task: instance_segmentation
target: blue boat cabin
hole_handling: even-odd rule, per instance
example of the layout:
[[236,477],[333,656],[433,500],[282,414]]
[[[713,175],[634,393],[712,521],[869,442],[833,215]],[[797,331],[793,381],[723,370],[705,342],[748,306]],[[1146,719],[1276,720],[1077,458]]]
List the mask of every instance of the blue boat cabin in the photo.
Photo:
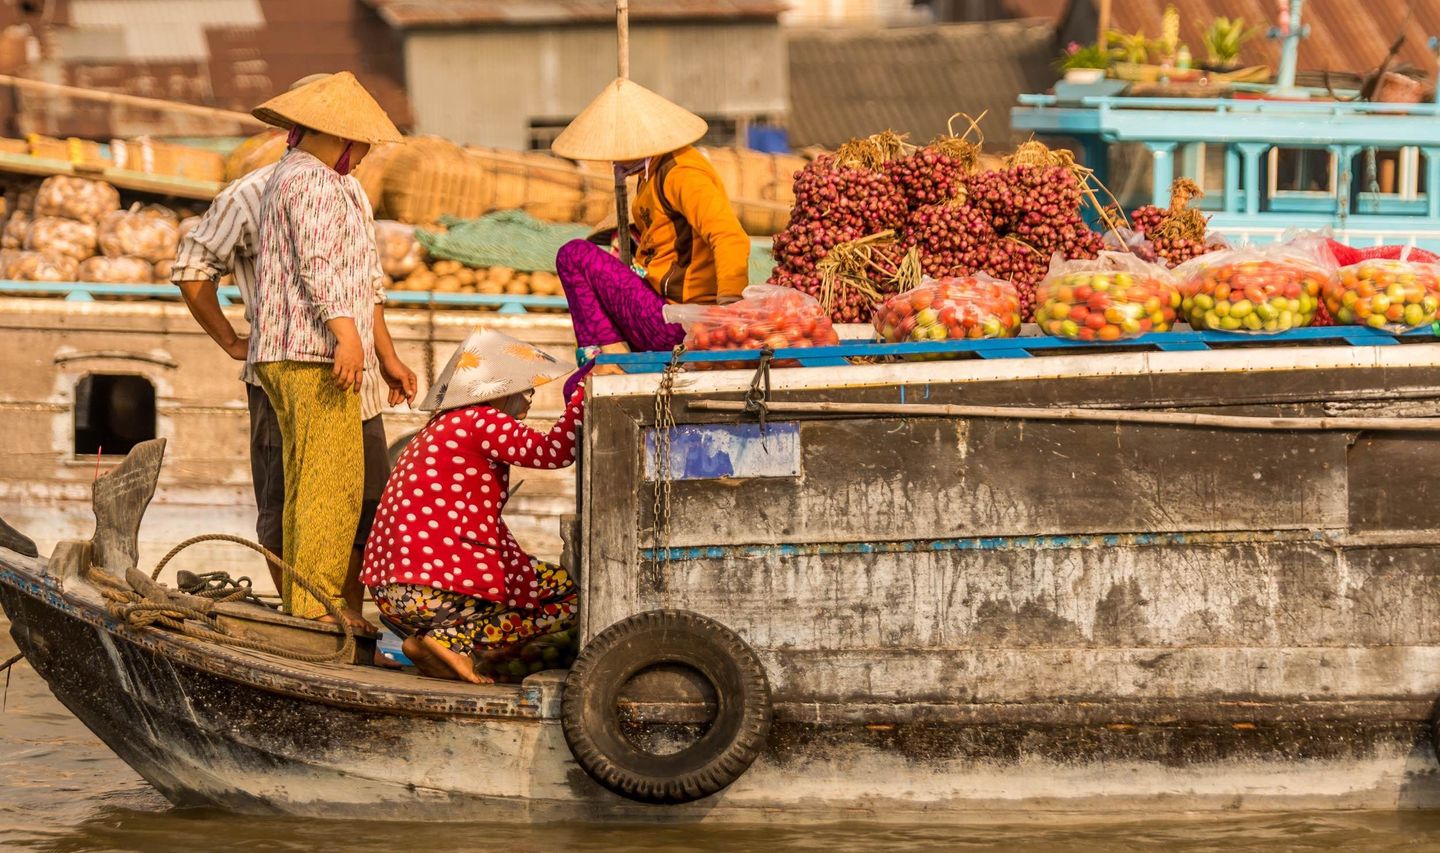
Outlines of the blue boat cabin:
[[1140,153],[1139,167],[1150,166],[1150,188],[1138,201],[1168,206],[1170,182],[1181,176],[1193,178],[1207,194],[1194,205],[1212,214],[1211,227],[1233,241],[1267,242],[1292,229],[1333,229],[1337,239],[1357,245],[1408,243],[1432,250],[1440,249],[1440,105],[1322,101],[1288,101],[1229,98],[1060,97],[1048,95],[1024,95],[1012,112],[1013,126],[1042,136],[1075,139],[1096,176],[1114,189],[1126,176],[1112,172],[1111,146],[1126,144]]

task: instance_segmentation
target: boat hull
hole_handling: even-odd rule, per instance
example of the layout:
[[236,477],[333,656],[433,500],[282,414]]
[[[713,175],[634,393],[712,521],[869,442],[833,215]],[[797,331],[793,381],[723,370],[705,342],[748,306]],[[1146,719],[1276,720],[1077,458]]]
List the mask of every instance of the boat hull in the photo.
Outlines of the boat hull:
[[684,806],[648,806],[623,800],[597,786],[573,762],[558,725],[558,678],[547,673],[517,688],[492,688],[491,701],[458,715],[453,701],[398,711],[388,690],[298,689],[282,660],[215,649],[215,658],[251,659],[252,669],[204,665],[204,645],[153,630],[134,632],[115,623],[87,595],[62,592],[52,579],[19,571],[6,554],[0,558],[0,598],[18,645],[61,702],[177,807],[210,806],[243,813],[401,820],[662,821],[998,820],[1041,811],[1436,807],[1440,802],[1427,711],[1394,703],[1321,703],[1200,709],[1169,705],[1056,708],[1043,720],[1032,709],[1003,722],[991,708],[964,715],[948,709],[855,707],[849,720],[805,720],[803,709],[781,707],[766,751],[745,776],[721,794]]

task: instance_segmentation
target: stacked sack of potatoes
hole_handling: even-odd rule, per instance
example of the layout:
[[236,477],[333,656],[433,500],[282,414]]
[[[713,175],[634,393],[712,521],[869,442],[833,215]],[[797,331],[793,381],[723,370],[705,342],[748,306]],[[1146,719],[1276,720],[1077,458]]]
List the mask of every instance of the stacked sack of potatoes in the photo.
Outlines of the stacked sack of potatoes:
[[74,281],[141,284],[168,281],[180,235],[198,220],[191,216],[183,222],[177,213],[163,206],[135,204],[122,210],[118,190],[106,182],[71,176],[53,176],[36,185],[24,186],[7,199],[9,214],[0,237],[0,277],[11,280],[64,282]]
[[467,293],[485,295],[532,295],[557,296],[562,294],[559,278],[553,272],[543,271],[526,272],[504,267],[473,268],[454,260],[431,259],[415,237],[414,227],[393,221],[376,221],[376,236],[383,272],[392,280],[391,289],[405,291],[426,291],[440,293]]

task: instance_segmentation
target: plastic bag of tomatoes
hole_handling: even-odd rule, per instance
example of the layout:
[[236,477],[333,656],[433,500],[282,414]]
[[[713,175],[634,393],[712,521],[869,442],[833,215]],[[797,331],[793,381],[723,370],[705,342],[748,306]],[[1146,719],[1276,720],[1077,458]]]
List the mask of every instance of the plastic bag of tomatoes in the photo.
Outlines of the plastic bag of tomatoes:
[[1019,292],[1010,282],[995,279],[981,273],[972,276],[925,278],[918,287],[890,297],[876,308],[873,321],[879,340],[892,343],[1012,337],[1019,333],[1021,322]]
[[1440,313],[1440,266],[1403,259],[1376,259],[1363,261],[1337,269],[1323,287],[1325,305],[1335,322],[1344,325],[1362,325],[1394,332],[1401,332],[1433,324]]
[[1193,329],[1263,334],[1281,332],[1310,325],[1319,307],[1322,289],[1336,266],[1323,241],[1306,239],[1259,248],[1246,248],[1205,254],[1174,270],[1181,283],[1182,313]]
[[[662,310],[665,321],[683,325],[687,331],[684,343],[687,349],[698,351],[768,348],[774,350],[837,345],[839,338],[828,315],[814,297],[792,288],[769,285],[751,285],[744,290],[742,300],[726,305],[668,305]],[[745,366],[726,362],[705,362],[706,367]],[[794,366],[794,362],[774,361],[776,367]]]
[[1146,333],[1168,331],[1175,323],[1183,298],[1168,268],[1126,253],[1102,252],[1097,259],[1067,261],[1057,256],[1036,292],[1036,322],[1048,335],[1082,341],[1111,341],[1137,337]]

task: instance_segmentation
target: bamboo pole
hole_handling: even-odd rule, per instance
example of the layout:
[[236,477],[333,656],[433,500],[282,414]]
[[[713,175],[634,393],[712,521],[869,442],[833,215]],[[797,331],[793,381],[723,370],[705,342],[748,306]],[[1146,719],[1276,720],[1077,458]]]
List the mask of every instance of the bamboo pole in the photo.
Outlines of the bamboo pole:
[[[626,175],[619,164],[614,165],[614,187],[616,211],[617,233],[619,244],[620,260],[628,267],[633,263],[633,249],[629,225],[629,207]],[[616,0],[618,42],[617,46],[618,64],[618,76],[623,80],[629,78],[629,17],[628,0]]]
[[[1274,417],[1215,415],[1196,413],[1090,409],[1074,407],[1027,407],[918,404],[913,405],[821,402],[769,402],[764,405],[769,414],[860,414],[923,417],[984,418],[1111,423],[1135,423],[1242,430],[1290,431],[1354,431],[1367,430],[1417,432],[1440,431],[1440,418],[1376,417]],[[747,404],[741,401],[700,400],[688,403],[690,410],[712,412],[743,412]]]
[[1097,43],[1102,50],[1106,50],[1108,46],[1108,34],[1112,13],[1113,0],[1099,0],[1099,5],[1097,25]]
[[94,90],[7,75],[0,75],[0,85],[8,85],[19,90],[32,90],[51,94],[112,104],[194,115],[215,120],[224,120],[259,126],[265,124],[249,114],[205,106],[132,95]]

